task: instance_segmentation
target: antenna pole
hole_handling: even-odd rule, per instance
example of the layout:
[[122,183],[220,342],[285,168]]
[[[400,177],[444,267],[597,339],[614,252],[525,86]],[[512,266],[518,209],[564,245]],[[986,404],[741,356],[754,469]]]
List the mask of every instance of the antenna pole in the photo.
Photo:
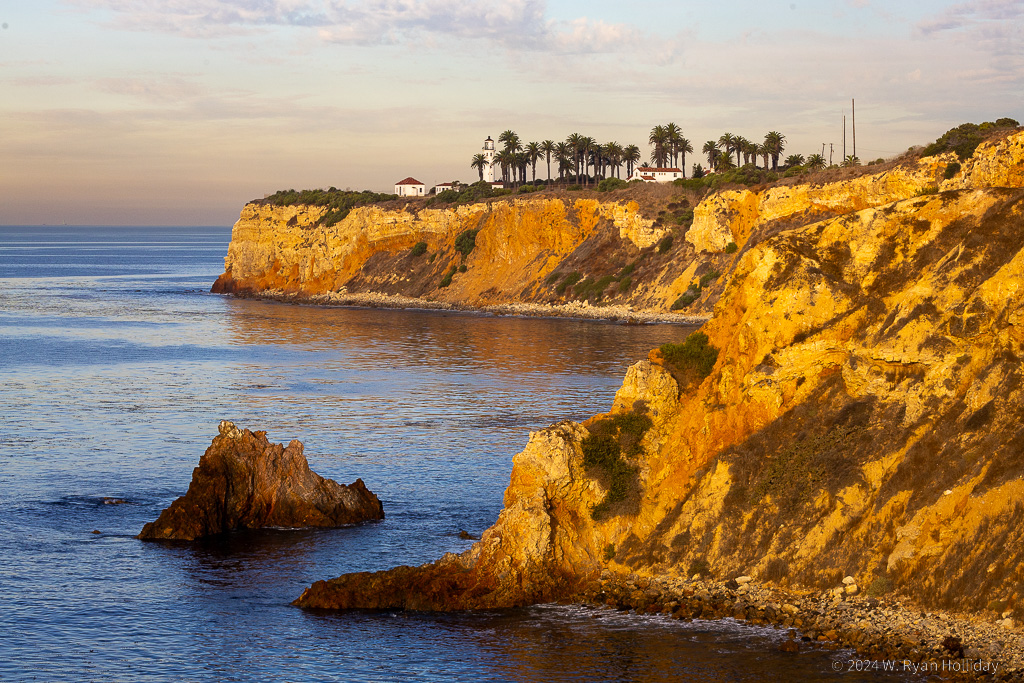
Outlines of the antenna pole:
[[853,153],[854,157],[858,156],[857,155],[856,148],[856,137],[855,114],[855,100],[851,98],[852,114],[852,131]]

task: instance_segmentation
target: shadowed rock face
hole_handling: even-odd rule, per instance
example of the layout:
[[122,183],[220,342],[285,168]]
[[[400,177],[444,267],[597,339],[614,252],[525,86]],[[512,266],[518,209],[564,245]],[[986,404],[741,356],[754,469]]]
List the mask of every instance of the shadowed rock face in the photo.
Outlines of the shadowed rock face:
[[269,443],[263,431],[238,430],[231,422],[221,421],[220,432],[200,460],[187,493],[173,502],[156,521],[146,524],[138,537],[145,540],[191,540],[236,529],[270,527],[334,527],[384,518],[383,508],[377,496],[367,489],[360,478],[347,487],[311,471],[304,456],[302,443],[294,440],[287,446]]

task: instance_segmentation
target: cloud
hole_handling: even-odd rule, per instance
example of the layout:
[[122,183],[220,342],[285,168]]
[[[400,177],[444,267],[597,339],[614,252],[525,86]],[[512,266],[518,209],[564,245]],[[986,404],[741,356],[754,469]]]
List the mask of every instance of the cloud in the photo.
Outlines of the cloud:
[[971,1],[949,6],[943,13],[924,19],[916,25],[919,33],[926,36],[945,31],[985,28],[991,30],[993,22],[1010,22],[1011,25],[1003,27],[1012,30],[1016,28],[1019,34],[1019,27],[1012,26],[1014,21],[1024,18],[1024,0],[971,0]]
[[443,0],[67,0],[72,4],[85,9],[110,11],[115,15],[114,25],[126,29],[164,31],[192,37],[210,37],[232,34],[257,32],[272,27],[312,28],[323,41],[351,45],[382,45],[394,44],[443,45],[453,40],[484,41],[511,51],[533,51],[571,54],[620,53],[640,45],[647,39],[640,30],[626,24],[597,21],[582,17],[567,21],[549,20],[545,0],[486,0],[459,2]]

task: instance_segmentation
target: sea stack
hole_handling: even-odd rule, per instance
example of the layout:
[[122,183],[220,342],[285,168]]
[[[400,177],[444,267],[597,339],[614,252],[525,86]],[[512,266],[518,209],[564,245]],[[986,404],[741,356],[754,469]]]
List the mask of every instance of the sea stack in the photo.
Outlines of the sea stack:
[[269,442],[264,431],[239,430],[231,421],[221,421],[218,433],[195,469],[188,491],[164,510],[156,521],[145,525],[138,537],[144,540],[192,540],[233,530],[269,527],[301,528],[306,527],[336,527],[384,518],[382,504],[360,479],[346,486],[312,472],[303,453],[303,443],[293,439],[287,447]]

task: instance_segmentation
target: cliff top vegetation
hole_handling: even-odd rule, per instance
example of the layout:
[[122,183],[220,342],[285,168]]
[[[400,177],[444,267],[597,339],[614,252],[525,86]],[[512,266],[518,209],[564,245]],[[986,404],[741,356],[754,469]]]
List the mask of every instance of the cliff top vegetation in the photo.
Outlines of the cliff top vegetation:
[[354,207],[368,205],[396,199],[398,195],[372,192],[368,190],[361,191],[341,190],[333,186],[328,189],[318,189],[297,191],[293,189],[279,191],[260,200],[255,200],[254,203],[263,205],[284,206],[301,205],[330,207],[321,222],[329,226],[343,220]]
[[[982,142],[1006,135],[1020,127],[1016,120],[1006,117],[979,124],[965,123],[953,128],[925,147],[913,147],[893,159],[876,159],[863,164],[859,158],[850,154],[839,164],[829,163],[823,154],[791,154],[783,159],[785,136],[773,131],[766,136],[766,144],[755,144],[729,133],[706,143],[702,149],[709,167],[694,163],[690,176],[668,183],[626,182],[619,177],[621,164],[627,165],[627,175],[642,161],[635,144],[621,153],[615,142],[605,146],[575,134],[547,152],[549,141],[522,145],[513,130],[498,136],[505,148],[495,163],[506,161],[503,176],[516,187],[497,190],[482,180],[424,198],[400,198],[393,194],[335,189],[282,190],[253,203],[280,206],[305,205],[330,207],[321,224],[332,225],[345,218],[353,207],[399,201],[409,210],[484,202],[513,195],[530,194],[565,199],[588,195],[637,202],[644,215],[656,215],[664,206],[667,195],[682,196],[694,204],[713,192],[757,186],[791,185],[807,183],[822,184],[883,171],[925,157],[954,151],[962,161],[968,158]],[[694,151],[673,123],[653,129],[649,141],[653,148],[651,163],[658,166],[679,161],[685,166],[685,153]],[[536,163],[542,159],[557,161],[558,178],[536,178]],[[533,180],[526,182],[526,169],[532,166]],[[473,169],[483,172],[478,159],[474,157]]]

